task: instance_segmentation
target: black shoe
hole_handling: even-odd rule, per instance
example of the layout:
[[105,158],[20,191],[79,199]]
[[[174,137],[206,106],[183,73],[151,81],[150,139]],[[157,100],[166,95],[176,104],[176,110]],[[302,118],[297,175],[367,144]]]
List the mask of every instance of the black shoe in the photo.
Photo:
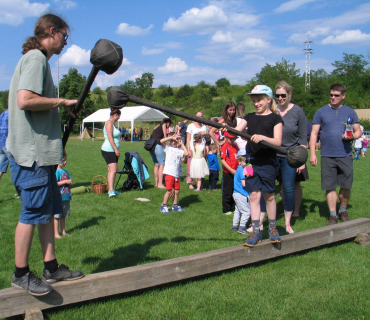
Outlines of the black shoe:
[[62,264],[58,266],[58,269],[54,273],[50,273],[50,271],[46,269],[44,269],[43,274],[43,280],[44,280],[49,283],[54,283],[58,281],[71,281],[79,279],[83,277],[85,277],[84,276],[83,272],[79,271],[70,271],[68,267]]
[[53,289],[44,279],[40,279],[35,272],[31,271],[24,275],[25,276],[19,278],[15,277],[15,273],[13,273],[12,280],[11,284],[13,288],[22,290],[22,289],[35,296],[42,296],[47,294]]

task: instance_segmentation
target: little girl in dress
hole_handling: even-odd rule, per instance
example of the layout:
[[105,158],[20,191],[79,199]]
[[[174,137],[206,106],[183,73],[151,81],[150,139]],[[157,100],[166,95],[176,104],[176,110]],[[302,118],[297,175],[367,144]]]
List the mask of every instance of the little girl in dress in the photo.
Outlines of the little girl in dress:
[[201,191],[202,179],[207,175],[209,175],[209,169],[205,158],[206,156],[206,152],[205,148],[202,144],[202,134],[195,134],[193,138],[194,142],[194,145],[190,147],[193,154],[192,161],[190,167],[190,176],[195,180],[197,188],[193,191]]

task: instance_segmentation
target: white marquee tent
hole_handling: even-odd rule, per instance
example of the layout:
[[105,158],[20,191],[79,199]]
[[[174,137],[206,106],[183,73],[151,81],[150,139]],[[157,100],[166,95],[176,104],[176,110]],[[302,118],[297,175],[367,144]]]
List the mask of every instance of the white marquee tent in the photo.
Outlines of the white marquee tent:
[[[148,122],[155,121],[161,122],[165,118],[169,117],[160,111],[144,106],[136,106],[134,107],[125,107],[121,109],[121,115],[118,121],[118,126],[120,122],[131,122],[131,141],[133,140],[134,126],[134,122]],[[94,122],[106,122],[110,117],[110,108],[98,110],[84,119],[83,118],[82,132],[86,123],[93,123],[93,140],[94,138]]]

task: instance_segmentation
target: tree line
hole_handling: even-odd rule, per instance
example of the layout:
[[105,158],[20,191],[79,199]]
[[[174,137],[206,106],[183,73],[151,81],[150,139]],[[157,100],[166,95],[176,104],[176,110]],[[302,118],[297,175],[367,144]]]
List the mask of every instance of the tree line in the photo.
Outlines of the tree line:
[[[293,87],[292,100],[303,108],[309,121],[311,121],[315,112],[329,102],[329,88],[333,83],[342,83],[348,92],[344,103],[355,109],[370,108],[370,70],[368,66],[368,56],[343,53],[343,58],[332,63],[334,70],[329,73],[323,69],[312,70],[310,76],[310,88],[307,88],[305,83],[306,75],[301,73],[294,63],[283,59],[273,64],[267,64],[250,80],[244,85],[231,85],[227,77],[220,78],[213,85],[201,79],[194,87],[187,84],[176,88],[163,84],[153,89],[154,73],[145,73],[134,80],[127,80],[120,86],[132,94],[144,99],[148,100],[192,114],[201,108],[205,117],[220,116],[225,103],[230,100],[236,103],[245,103],[247,112],[253,112],[253,107],[249,99],[245,94],[251,91],[256,84],[265,84],[273,89],[279,80],[285,80]],[[59,96],[67,99],[77,99],[86,81],[86,77],[81,75],[76,68],[71,68],[68,73],[62,77],[59,86]],[[110,88],[103,90],[96,86],[89,94],[84,103],[85,108],[76,123],[81,123],[83,118],[99,109],[108,107],[106,95]],[[0,91],[0,113],[7,108],[8,91]],[[62,108],[61,115],[62,124],[67,124],[69,115]],[[361,121],[366,130],[370,130],[370,121]],[[169,115],[174,121],[180,119]]]

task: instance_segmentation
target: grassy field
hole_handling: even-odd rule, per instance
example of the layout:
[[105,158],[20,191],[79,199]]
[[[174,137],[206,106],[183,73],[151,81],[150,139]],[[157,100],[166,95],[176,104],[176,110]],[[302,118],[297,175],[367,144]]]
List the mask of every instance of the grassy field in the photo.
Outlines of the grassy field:
[[[370,281],[370,246],[364,247],[349,241],[246,267],[141,291],[44,311],[44,316],[51,320],[58,319],[240,319],[246,318],[269,319],[370,319],[369,285]],[[71,217],[66,219],[67,231],[71,236],[56,241],[57,261],[89,274],[174,258],[236,245],[242,245],[246,236],[230,231],[233,216],[223,216],[221,208],[221,191],[216,191],[196,193],[188,189],[184,177],[181,183],[180,204],[186,211],[182,213],[160,214],[159,209],[165,190],[154,189],[152,176],[145,184],[145,190],[125,192],[116,198],[90,193],[75,195],[71,203]],[[0,289],[9,287],[14,265],[14,230],[18,220],[20,204],[14,197],[15,191],[10,179],[10,174],[5,174],[0,183],[0,210],[1,214],[0,233]],[[101,140],[84,140],[70,139],[67,146],[68,162],[66,169],[70,172],[75,186],[89,186],[95,175],[106,175],[106,165],[100,153]],[[292,227],[296,232],[325,226],[328,218],[328,211],[323,193],[320,186],[320,169],[309,166],[310,179],[302,184],[304,197],[299,218],[293,220]],[[350,218],[369,217],[369,156],[354,163],[355,179],[350,205],[348,209]],[[151,176],[153,166],[149,153],[143,149],[143,142],[123,142],[121,146],[121,154],[134,150],[139,152],[149,167]],[[43,267],[40,244],[36,232],[30,258],[30,267],[41,275]],[[277,225],[281,235],[285,234],[283,217],[279,215]],[[135,202],[136,197],[147,197],[151,202]],[[277,198],[279,214],[283,211],[281,200]],[[123,159],[120,159],[119,167],[123,167]],[[262,233],[267,239],[267,231]]]

